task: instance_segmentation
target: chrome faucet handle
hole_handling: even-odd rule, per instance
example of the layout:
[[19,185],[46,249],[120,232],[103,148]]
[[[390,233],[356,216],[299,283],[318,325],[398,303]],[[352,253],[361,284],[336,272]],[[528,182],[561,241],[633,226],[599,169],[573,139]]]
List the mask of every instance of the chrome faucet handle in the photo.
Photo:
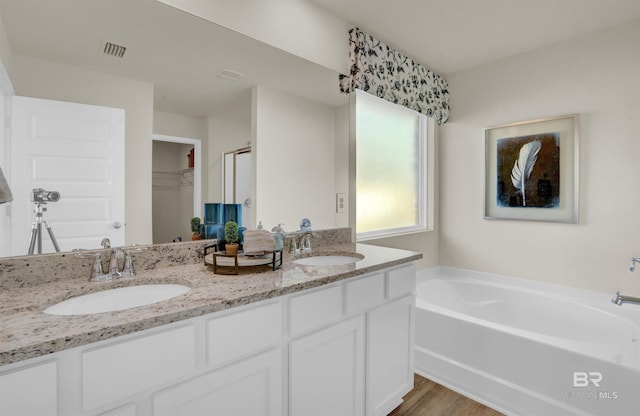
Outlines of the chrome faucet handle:
[[108,276],[104,272],[102,263],[101,261],[102,253],[83,250],[81,249],[74,249],[76,257],[83,258],[93,258],[92,269],[89,281],[96,281],[101,280]]
[[99,253],[94,253],[94,261],[92,267],[91,279],[96,279],[104,274],[103,268],[101,260],[101,254]]
[[122,272],[122,275],[133,276],[135,276],[136,273],[133,265],[133,261],[132,256],[130,252],[126,252],[125,255],[125,259]]
[[119,265],[119,259],[123,257],[125,253],[121,249],[117,248],[111,248],[111,254],[109,262],[108,272],[111,277],[121,277],[122,275]]
[[296,236],[295,235],[291,237],[290,248],[289,252],[293,254],[298,254],[300,251],[300,249],[296,240]]
[[138,253],[146,250],[146,247],[141,247],[132,246],[128,247],[123,247],[122,250],[125,254],[125,258],[121,274],[123,276],[135,276],[136,272],[134,266],[132,255],[132,253]]
[[311,240],[312,234],[309,230],[301,236],[300,241],[300,247],[301,251],[306,252],[312,251],[311,250]]

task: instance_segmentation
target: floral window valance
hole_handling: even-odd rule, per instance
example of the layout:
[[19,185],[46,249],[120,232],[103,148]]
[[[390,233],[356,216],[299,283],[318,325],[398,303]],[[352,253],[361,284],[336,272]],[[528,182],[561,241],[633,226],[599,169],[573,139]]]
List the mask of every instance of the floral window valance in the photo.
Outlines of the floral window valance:
[[436,119],[439,124],[445,123],[448,119],[449,113],[449,99],[448,84],[446,80],[433,72],[385,44],[364,33],[357,28],[349,30],[350,38],[350,75],[340,75],[340,90],[344,93],[350,93],[357,89],[362,90],[394,103],[402,105]]

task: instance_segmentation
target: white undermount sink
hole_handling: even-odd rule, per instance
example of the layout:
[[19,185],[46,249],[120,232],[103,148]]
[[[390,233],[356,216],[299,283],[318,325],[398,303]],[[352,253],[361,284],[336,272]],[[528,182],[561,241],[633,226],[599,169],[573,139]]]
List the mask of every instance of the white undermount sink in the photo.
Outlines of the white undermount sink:
[[191,289],[187,286],[176,284],[150,284],[124,287],[106,290],[74,297],[58,303],[44,310],[44,313],[55,315],[78,315],[99,313],[117,311],[150,304],[170,299],[185,293]]
[[352,264],[358,261],[362,260],[363,256],[335,255],[316,255],[314,256],[306,257],[293,260],[294,264],[306,266],[334,266]]

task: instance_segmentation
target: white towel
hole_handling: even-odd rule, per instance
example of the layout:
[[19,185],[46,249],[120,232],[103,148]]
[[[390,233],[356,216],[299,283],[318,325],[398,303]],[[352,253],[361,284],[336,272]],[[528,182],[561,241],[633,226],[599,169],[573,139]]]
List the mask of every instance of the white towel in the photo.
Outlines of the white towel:
[[0,204],[10,202],[14,199],[13,198],[11,191],[4,175],[1,168],[0,169]]
[[245,255],[259,256],[275,250],[275,241],[273,236],[267,230],[246,230],[243,234],[243,250]]

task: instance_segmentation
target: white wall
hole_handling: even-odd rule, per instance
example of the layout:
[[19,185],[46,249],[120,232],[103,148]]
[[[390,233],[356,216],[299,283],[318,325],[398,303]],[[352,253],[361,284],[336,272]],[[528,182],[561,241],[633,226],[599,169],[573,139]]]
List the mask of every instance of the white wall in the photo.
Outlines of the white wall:
[[208,137],[208,120],[205,118],[193,117],[156,111],[154,111],[153,130],[154,134],[178,137],[196,139],[202,141],[204,145]]
[[12,52],[6,33],[4,21],[3,19],[0,19],[0,59],[7,72],[11,74],[12,62]]
[[[640,275],[628,272],[630,257],[640,255],[640,56],[638,49],[640,38],[640,20],[616,28],[448,76],[451,95],[452,115],[449,122],[441,127],[440,176],[440,263],[444,265],[546,281],[612,293],[619,290],[640,296]],[[580,122],[580,224],[563,224],[483,220],[483,128],[492,125],[579,112]]]
[[298,230],[300,221],[303,217],[309,218],[314,229],[333,228],[335,205],[334,184],[335,166],[334,162],[335,150],[335,108],[261,87],[256,87],[254,91],[255,139],[255,158],[256,216],[254,224],[261,220],[266,229],[270,229],[278,223],[284,223],[283,228],[287,231]]
[[350,183],[349,178],[349,145],[350,141],[349,137],[350,131],[350,104],[335,108],[335,153],[334,157],[335,171],[335,183],[334,181],[335,193],[344,193],[345,203],[345,213],[339,213],[334,210],[334,227],[349,227],[349,187]]
[[[9,78],[8,73],[12,63],[12,55],[4,27],[4,21],[0,18],[0,60],[4,74],[0,74],[0,165],[8,182],[11,183],[10,178],[10,165],[9,156],[10,152],[9,141],[5,139],[5,99],[14,94],[14,88]],[[11,203],[0,205],[0,257],[10,255],[10,216]]]
[[14,54],[10,74],[17,95],[105,106],[125,109],[125,198],[126,244],[150,243],[152,239],[151,202],[151,170],[153,107],[153,85],[142,82],[39,59]]
[[[10,167],[8,163],[8,154],[10,154],[7,141],[5,141],[5,116],[5,99],[7,95],[1,87],[0,90],[0,167],[6,180],[10,184],[10,177],[8,173],[10,171]],[[0,257],[9,256],[10,254],[10,238],[11,234],[10,225],[10,203],[6,203],[1,205],[0,206]]]

